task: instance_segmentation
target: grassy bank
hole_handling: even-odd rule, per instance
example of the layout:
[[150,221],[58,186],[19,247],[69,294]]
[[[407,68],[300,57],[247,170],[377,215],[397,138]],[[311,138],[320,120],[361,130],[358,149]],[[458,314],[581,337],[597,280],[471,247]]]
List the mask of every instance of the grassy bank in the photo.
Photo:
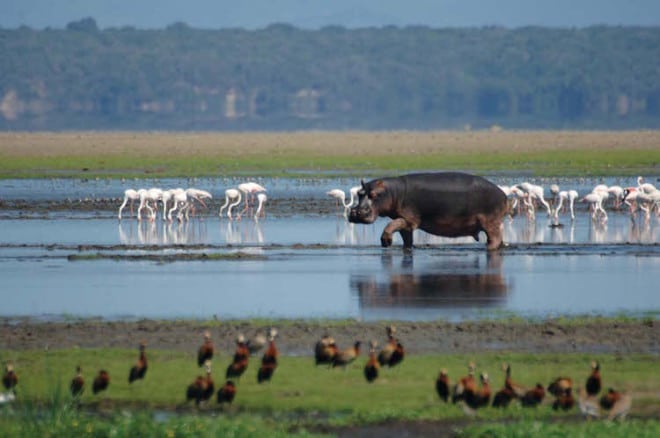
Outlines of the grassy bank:
[[660,131],[590,132],[540,131],[478,132],[345,132],[249,133],[116,133],[109,132],[53,133],[0,133],[0,178],[77,177],[123,178],[133,177],[278,176],[353,175],[367,176],[382,173],[400,173],[413,170],[463,170],[481,173],[498,172],[528,173],[539,176],[628,175],[657,175],[660,164]]
[[[514,381],[530,387],[539,381],[545,385],[559,375],[572,376],[577,385],[583,385],[590,370],[589,363],[594,359],[600,362],[605,388],[612,387],[634,394],[631,417],[658,418],[660,402],[657,398],[660,383],[657,379],[657,357],[653,355],[599,355],[571,354],[561,355],[510,353],[485,353],[477,355],[409,355],[400,368],[381,370],[380,379],[369,385],[361,374],[366,358],[364,354],[346,370],[315,367],[311,357],[283,357],[271,383],[258,385],[255,378],[258,360],[254,359],[238,385],[238,391],[233,407],[220,410],[214,400],[199,411],[221,417],[226,427],[241,429],[248,424],[257,432],[275,422],[282,433],[292,427],[314,428],[320,423],[331,426],[346,425],[363,425],[389,420],[424,421],[428,420],[463,421],[467,418],[460,406],[442,403],[434,391],[434,382],[440,369],[446,367],[452,380],[465,375],[467,362],[475,361],[479,372],[488,372],[493,390],[501,388],[504,378],[501,368],[502,362],[512,363]],[[177,414],[173,425],[167,422],[153,427],[183,428],[178,422],[204,425],[204,416],[193,418],[188,416],[197,412],[193,405],[185,403],[185,389],[201,371],[196,365],[194,354],[169,351],[148,351],[150,363],[145,380],[128,385],[128,371],[136,358],[136,351],[107,349],[73,349],[40,351],[5,351],[0,359],[14,361],[20,380],[18,391],[19,401],[11,409],[23,409],[29,419],[29,409],[39,412],[49,412],[59,406],[71,406],[68,385],[77,364],[82,364],[88,387],[80,400],[83,412],[105,412],[108,416],[126,409],[134,413],[124,419],[128,431],[133,431],[130,420],[138,412],[164,411]],[[486,427],[483,423],[494,423],[494,428],[509,427],[514,431],[516,422],[527,422],[533,428],[534,421],[574,421],[578,411],[557,414],[550,408],[551,400],[547,397],[545,403],[537,409],[524,409],[515,404],[505,410],[482,409],[474,423],[467,421],[464,427]],[[106,392],[94,396],[90,389],[93,376],[102,367],[111,374],[111,384]],[[214,359],[214,378],[217,386],[223,382],[224,371],[230,359],[226,353]],[[0,427],[5,430],[22,430],[30,424],[21,425],[15,416],[0,412]],[[660,427],[658,421],[643,420],[641,430]],[[94,429],[96,420],[85,417]],[[83,421],[72,415],[67,421]]]

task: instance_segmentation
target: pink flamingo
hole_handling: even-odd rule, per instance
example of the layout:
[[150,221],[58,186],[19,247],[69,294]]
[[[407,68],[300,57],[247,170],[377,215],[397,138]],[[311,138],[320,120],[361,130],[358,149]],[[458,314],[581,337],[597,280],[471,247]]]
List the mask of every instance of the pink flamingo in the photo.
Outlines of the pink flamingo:
[[249,209],[249,203],[250,201],[254,202],[254,195],[259,192],[266,192],[267,190],[262,186],[255,182],[247,182],[238,185],[238,189],[245,194],[245,206],[240,213],[240,216]]

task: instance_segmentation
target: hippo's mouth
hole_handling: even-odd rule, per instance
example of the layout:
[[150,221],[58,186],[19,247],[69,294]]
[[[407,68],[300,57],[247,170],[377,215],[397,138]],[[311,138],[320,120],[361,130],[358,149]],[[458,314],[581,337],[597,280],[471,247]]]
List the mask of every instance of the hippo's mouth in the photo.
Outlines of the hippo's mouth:
[[348,218],[349,222],[356,223],[370,224],[374,222],[377,218],[377,216],[372,208],[368,206],[358,206],[350,209]]

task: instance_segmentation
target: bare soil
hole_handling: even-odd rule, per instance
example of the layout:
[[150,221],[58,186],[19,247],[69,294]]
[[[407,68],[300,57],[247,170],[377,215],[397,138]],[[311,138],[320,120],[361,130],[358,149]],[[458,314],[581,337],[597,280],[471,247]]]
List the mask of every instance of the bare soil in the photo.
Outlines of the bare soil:
[[[489,351],[562,353],[571,352],[621,354],[633,353],[660,354],[660,325],[653,319],[626,322],[599,320],[561,324],[552,320],[531,323],[515,322],[463,322],[459,323],[437,322],[396,322],[397,334],[410,354],[437,353],[460,354]],[[146,341],[152,349],[187,351],[198,344],[203,332],[209,329],[217,346],[226,351],[233,351],[235,337],[240,333],[252,338],[257,332],[265,333],[270,324],[235,321],[169,321],[155,320],[121,321],[91,320],[43,322],[35,319],[1,318],[0,323],[0,348],[14,350],[85,348],[132,348],[141,341]],[[303,321],[272,321],[278,331],[278,347],[284,355],[312,356],[314,343],[325,333],[331,334],[340,345],[348,345],[355,340],[385,339],[385,323],[350,321],[327,322]]]

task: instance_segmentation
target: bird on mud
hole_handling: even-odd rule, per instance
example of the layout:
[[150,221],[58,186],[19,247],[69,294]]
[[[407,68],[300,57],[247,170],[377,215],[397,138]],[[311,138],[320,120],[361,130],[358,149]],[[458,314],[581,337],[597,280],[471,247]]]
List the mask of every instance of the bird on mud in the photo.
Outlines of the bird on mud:
[[524,396],[526,392],[526,389],[520,385],[516,384],[511,378],[511,369],[510,364],[505,363],[503,366],[503,371],[505,371],[505,380],[503,388],[495,394],[492,405],[494,407],[507,407],[512,400]]
[[3,385],[6,390],[15,392],[16,387],[18,382],[18,377],[14,370],[14,366],[12,362],[7,362],[5,366],[5,372],[2,379]]
[[520,398],[521,404],[524,407],[534,407],[540,404],[543,400],[545,396],[545,389],[541,383],[537,383],[535,387],[529,390]]
[[338,352],[334,357],[332,361],[332,368],[339,366],[344,368],[351,363],[359,356],[361,341],[356,341],[353,346],[344,350]]
[[206,377],[202,376],[198,376],[188,387],[186,393],[186,401],[195,400],[196,406],[199,406],[201,402],[209,400],[213,394],[215,389],[214,386],[214,382],[211,375],[211,361],[207,360],[204,365],[206,370]]
[[378,377],[380,365],[377,359],[375,350],[377,345],[377,341],[370,341],[369,355],[369,359],[365,365],[364,372],[365,377],[368,382],[371,383]]
[[600,367],[598,362],[592,361],[591,365],[592,371],[586,381],[585,386],[586,391],[588,396],[595,397],[601,390],[602,383],[601,385]]
[[481,384],[481,388],[477,389],[476,385],[466,388],[463,397],[465,404],[467,413],[471,414],[475,414],[477,409],[487,406],[490,401],[491,393],[489,385],[488,373],[481,373],[480,378]]
[[632,397],[629,395],[621,393],[611,388],[609,388],[607,392],[600,398],[599,404],[602,409],[608,411],[608,419],[612,420],[617,418],[624,419],[627,415],[632,405]]
[[326,333],[315,345],[315,365],[324,364],[331,365],[334,357],[337,354],[338,350],[335,340]]
[[139,379],[143,379],[146,373],[147,369],[147,360],[145,352],[146,346],[145,342],[141,342],[139,346],[139,355],[138,359],[136,363],[130,370],[128,380],[129,384]]
[[277,335],[277,330],[271,327],[268,337],[269,346],[264,353],[261,366],[258,371],[257,378],[258,383],[260,383],[271,380],[278,363],[279,352],[278,351],[275,343],[275,339]]
[[226,379],[235,378],[241,379],[240,378],[247,368],[249,359],[250,353],[245,341],[245,337],[240,333],[236,341],[237,346],[234,355],[232,363],[229,364],[226,371]]
[[212,359],[214,354],[214,347],[213,343],[211,339],[211,335],[209,331],[204,331],[204,341],[202,345],[198,348],[197,362],[199,367],[204,366],[205,362]]
[[85,382],[82,373],[82,369],[79,364],[76,368],[76,375],[72,379],[70,383],[70,392],[73,397],[77,397],[81,396],[84,391],[84,386]]
[[575,399],[572,393],[572,387],[568,387],[564,392],[557,396],[552,406],[553,410],[557,410],[561,409],[565,411],[572,409],[575,405]]
[[456,404],[458,402],[464,398],[464,394],[466,390],[471,390],[473,391],[476,387],[476,383],[474,375],[476,369],[476,365],[471,361],[468,365],[468,375],[463,377],[454,385],[452,393],[452,403]]
[[257,333],[251,338],[246,341],[246,345],[251,355],[253,355],[265,347],[267,340],[266,336],[262,333]]
[[110,377],[107,371],[102,369],[94,379],[92,388],[93,394],[96,394],[107,389],[109,385],[110,381]]
[[448,403],[450,392],[450,382],[447,371],[446,369],[442,369],[439,374],[435,384],[436,391],[441,400]]
[[558,377],[551,382],[547,388],[548,392],[556,397],[558,397],[566,393],[567,391],[572,390],[573,384],[572,379],[568,377]]
[[221,405],[225,403],[230,405],[233,401],[235,397],[236,393],[236,387],[232,380],[227,380],[225,384],[218,390],[217,395],[217,402]]
[[393,367],[402,362],[405,356],[405,351],[403,345],[393,336],[396,331],[396,327],[392,325],[386,327],[388,339],[387,343],[380,352],[378,356],[378,360],[381,366]]

